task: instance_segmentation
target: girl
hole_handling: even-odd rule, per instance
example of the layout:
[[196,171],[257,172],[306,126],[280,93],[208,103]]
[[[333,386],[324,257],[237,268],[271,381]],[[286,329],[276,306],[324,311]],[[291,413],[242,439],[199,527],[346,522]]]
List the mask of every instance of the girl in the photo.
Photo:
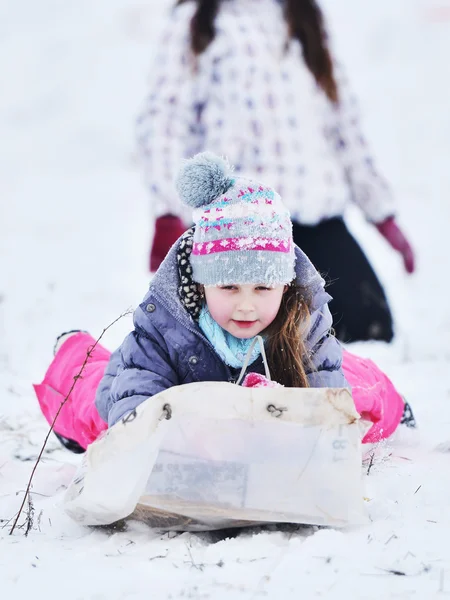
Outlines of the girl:
[[[370,362],[345,353],[343,363],[342,349],[331,330],[332,321],[323,281],[306,256],[293,242],[291,221],[279,195],[271,188],[234,174],[225,161],[209,153],[202,153],[184,163],[177,180],[177,187],[183,203],[195,208],[193,218],[195,225],[178,239],[154,277],[149,291],[134,315],[134,329],[111,356],[105,349],[97,346],[55,425],[58,436],[71,449],[82,451],[106,428],[127,417],[141,403],[169,387],[197,381],[236,381],[252,341],[257,334],[262,336],[274,380],[287,387],[344,387],[352,384],[357,410],[375,423],[364,441],[376,441],[391,434],[401,420],[405,404],[388,379]],[[55,357],[42,384],[34,387],[44,414],[51,423],[94,341],[86,332],[73,332],[58,339]],[[258,346],[251,356],[247,372],[254,374],[246,384],[266,384],[262,359]]]
[[407,272],[414,271],[414,258],[410,246],[394,220],[395,209],[387,186],[375,169],[360,129],[357,108],[344,76],[333,60],[320,8],[314,0],[179,0],[164,28],[151,74],[149,95],[143,112],[138,121],[138,139],[156,221],[150,261],[151,271],[156,270],[172,244],[184,230],[182,210],[172,184],[172,174],[179,160],[206,149],[228,157],[237,170],[271,182],[284,199],[292,217],[294,240],[310,258],[315,267],[330,280],[333,298],[329,306],[334,316],[337,337],[344,341],[375,339],[390,341],[393,336],[392,316],[383,289],[363,252],[345,225],[343,215],[350,199],[361,209],[366,217],[402,256]]

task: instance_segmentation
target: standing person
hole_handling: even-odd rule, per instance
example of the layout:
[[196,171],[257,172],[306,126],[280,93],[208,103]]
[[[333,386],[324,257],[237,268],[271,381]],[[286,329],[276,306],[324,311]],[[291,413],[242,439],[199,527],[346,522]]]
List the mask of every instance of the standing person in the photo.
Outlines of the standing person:
[[171,176],[181,159],[205,149],[227,156],[236,168],[271,184],[281,193],[291,213],[295,240],[329,282],[333,298],[330,307],[335,319],[335,334],[343,341],[377,339],[389,342],[393,336],[392,317],[383,288],[362,250],[347,228],[343,218],[346,206],[352,200],[394,249],[400,252],[408,273],[414,271],[414,257],[411,247],[396,223],[394,205],[385,182],[376,172],[360,129],[356,104],[349,91],[347,81],[333,59],[325,31],[321,10],[314,0],[179,0],[164,27],[151,75],[150,92],[143,112],[138,121],[138,137],[155,220],[155,233],[150,255],[150,268],[154,271],[188,222],[177,199]]
[[[328,305],[330,297],[324,289],[323,280],[302,251],[294,245],[289,214],[280,197],[272,188],[235,174],[222,159],[209,153],[203,153],[186,162],[179,175],[177,185],[182,201],[194,210],[194,226],[179,238],[156,273],[149,291],[134,315],[134,329],[112,355],[85,332],[76,331],[61,335],[55,348],[55,356],[42,383],[35,388],[42,411],[51,424],[72,386],[73,392],[62,408],[54,429],[65,446],[74,451],[82,451],[105,429],[124,419],[146,400],[173,386],[202,381],[236,382],[242,370],[246,375],[243,386],[274,385],[264,377],[264,362],[258,346],[252,351],[255,336],[261,336],[274,381],[287,387],[352,387],[355,405],[361,416],[374,423],[362,442],[376,442],[392,434],[409,409],[388,378],[369,360],[344,352],[331,331],[332,320]],[[88,360],[80,378],[80,367]]]

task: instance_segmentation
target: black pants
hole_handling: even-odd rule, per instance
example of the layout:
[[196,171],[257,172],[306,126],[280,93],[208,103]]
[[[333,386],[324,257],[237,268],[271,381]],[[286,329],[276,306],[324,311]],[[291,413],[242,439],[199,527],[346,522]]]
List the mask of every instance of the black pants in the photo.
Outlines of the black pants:
[[337,337],[344,342],[371,340],[391,341],[393,337],[393,328],[392,317],[383,288],[361,248],[349,232],[342,218],[334,218],[322,222],[314,226],[306,226],[293,222],[293,235],[295,243],[305,252],[327,283],[327,290],[333,298],[329,305],[334,321],[333,325]]

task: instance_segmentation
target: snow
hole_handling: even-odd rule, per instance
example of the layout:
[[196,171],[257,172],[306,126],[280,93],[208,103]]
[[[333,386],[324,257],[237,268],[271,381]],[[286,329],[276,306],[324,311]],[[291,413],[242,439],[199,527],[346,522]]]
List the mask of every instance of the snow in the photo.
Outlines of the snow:
[[[0,569],[2,598],[86,599],[165,598],[336,598],[441,598],[450,594],[450,518],[448,510],[450,487],[450,414],[448,373],[450,360],[450,312],[447,299],[448,232],[450,175],[447,165],[450,147],[450,95],[445,58],[450,50],[450,0],[382,0],[369,4],[356,0],[326,1],[337,48],[347,67],[363,108],[366,132],[382,170],[391,183],[399,204],[400,222],[418,250],[418,272],[410,278],[405,275],[399,258],[354,210],[349,216],[350,224],[368,252],[387,289],[398,327],[395,344],[357,344],[352,349],[375,359],[412,404],[421,429],[415,434],[409,431],[375,449],[375,459],[366,480],[369,525],[339,530],[306,527],[256,530],[220,540],[211,534],[161,534],[133,521],[125,530],[86,529],[72,522],[62,511],[61,498],[80,458],[61,449],[52,437],[33,486],[34,527],[26,538],[22,528],[9,537],[8,521],[17,511],[34,462],[47,430],[30,385],[40,380],[50,360],[55,337],[60,331],[80,327],[97,335],[121,313],[140,302],[148,285],[147,247],[151,232],[147,195],[134,151],[133,122],[145,95],[145,81],[159,17],[168,0],[139,3],[128,0],[64,3],[53,0],[0,1],[0,58],[1,187],[0,390],[0,528]],[[131,327],[130,317],[124,317],[104,338],[112,349]]]

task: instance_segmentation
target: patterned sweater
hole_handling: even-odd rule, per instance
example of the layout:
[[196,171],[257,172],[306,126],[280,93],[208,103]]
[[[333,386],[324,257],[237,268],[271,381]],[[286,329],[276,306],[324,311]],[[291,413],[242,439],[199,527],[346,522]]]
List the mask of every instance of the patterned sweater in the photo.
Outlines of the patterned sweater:
[[222,2],[216,21],[216,38],[198,58],[194,59],[190,50],[189,26],[196,4],[190,1],[172,10],[162,32],[150,79],[150,92],[137,125],[138,140],[155,216],[169,212],[184,215],[172,181],[181,160],[205,149],[227,157],[236,170],[274,187],[281,195],[295,221],[312,226],[325,219],[342,215],[349,200],[357,203],[369,221],[379,222],[394,214],[392,198],[383,179],[376,172],[360,128],[356,101],[349,93],[348,84],[339,65],[334,68],[340,96],[339,106],[333,105],[318,86],[304,62],[300,42],[293,40],[286,49],[287,31],[280,0],[230,0]]

